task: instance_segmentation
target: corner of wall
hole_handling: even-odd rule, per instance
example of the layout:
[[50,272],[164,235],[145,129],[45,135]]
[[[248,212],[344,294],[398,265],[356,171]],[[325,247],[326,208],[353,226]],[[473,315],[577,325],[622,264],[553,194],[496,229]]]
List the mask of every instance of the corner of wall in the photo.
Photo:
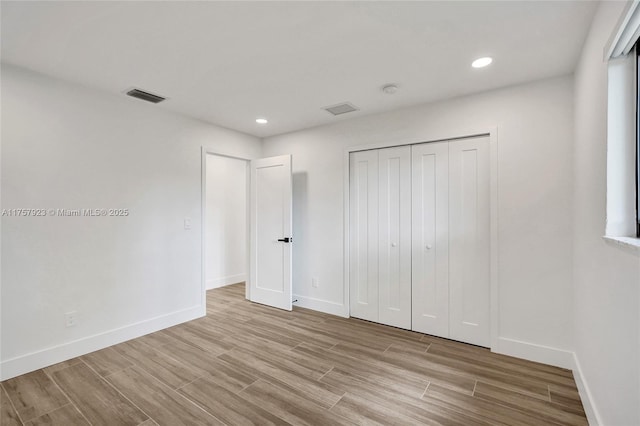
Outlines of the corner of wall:
[[590,425],[594,426],[603,424],[594,402],[593,397],[589,388],[576,353],[573,353],[573,365],[572,369],[574,376],[574,380],[575,380],[587,419]]

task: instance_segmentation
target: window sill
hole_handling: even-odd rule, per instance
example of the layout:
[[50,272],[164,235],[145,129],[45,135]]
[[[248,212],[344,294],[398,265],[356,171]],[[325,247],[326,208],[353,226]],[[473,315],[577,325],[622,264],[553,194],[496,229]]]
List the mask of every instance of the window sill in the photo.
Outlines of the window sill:
[[603,236],[603,239],[609,244],[620,248],[640,256],[640,238],[630,237],[623,237]]

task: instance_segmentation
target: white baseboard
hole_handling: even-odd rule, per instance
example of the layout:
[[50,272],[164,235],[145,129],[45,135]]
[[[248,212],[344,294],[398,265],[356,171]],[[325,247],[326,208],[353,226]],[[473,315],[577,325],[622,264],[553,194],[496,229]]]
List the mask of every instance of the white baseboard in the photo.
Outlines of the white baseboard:
[[246,273],[238,274],[223,277],[214,279],[206,279],[206,286],[207,290],[209,290],[221,287],[228,285],[246,281]]
[[9,359],[0,362],[0,380],[4,380],[42,368],[89,353],[135,338],[188,321],[204,316],[206,312],[201,305],[160,316],[84,338]]
[[348,309],[344,305],[320,299],[309,297],[307,296],[293,295],[293,299],[297,300],[293,305],[314,310],[341,317],[348,318],[349,314]]
[[574,352],[573,357],[574,366],[572,367],[574,377],[588,422],[590,426],[598,426],[603,424],[594,402],[593,398],[585,378],[580,364],[576,354]]
[[573,352],[555,348],[516,340],[507,338],[498,337],[498,348],[491,348],[493,352],[542,363],[568,369],[574,368]]

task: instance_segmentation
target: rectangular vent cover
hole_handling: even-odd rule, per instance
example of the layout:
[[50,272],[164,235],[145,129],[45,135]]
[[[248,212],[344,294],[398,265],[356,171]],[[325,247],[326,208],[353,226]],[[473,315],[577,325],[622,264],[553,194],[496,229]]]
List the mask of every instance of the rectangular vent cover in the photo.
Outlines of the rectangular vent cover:
[[358,108],[351,104],[347,102],[348,103],[343,103],[336,105],[328,107],[325,107],[324,109],[335,116],[355,111],[359,110],[358,109]]
[[156,95],[150,93],[139,89],[134,88],[126,92],[126,94],[132,97],[154,103],[158,103],[164,101],[166,98]]

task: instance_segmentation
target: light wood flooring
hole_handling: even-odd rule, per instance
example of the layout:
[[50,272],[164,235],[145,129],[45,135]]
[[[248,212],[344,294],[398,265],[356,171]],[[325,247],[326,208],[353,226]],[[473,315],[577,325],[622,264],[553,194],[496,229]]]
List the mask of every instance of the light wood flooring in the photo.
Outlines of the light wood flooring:
[[208,316],[2,382],[0,393],[2,426],[17,425],[214,425],[275,424],[314,425],[367,424],[400,425],[586,425],[587,421],[570,371],[491,353],[485,349],[354,319],[345,319],[299,308],[286,312],[244,301],[244,284],[239,284],[208,292]]

